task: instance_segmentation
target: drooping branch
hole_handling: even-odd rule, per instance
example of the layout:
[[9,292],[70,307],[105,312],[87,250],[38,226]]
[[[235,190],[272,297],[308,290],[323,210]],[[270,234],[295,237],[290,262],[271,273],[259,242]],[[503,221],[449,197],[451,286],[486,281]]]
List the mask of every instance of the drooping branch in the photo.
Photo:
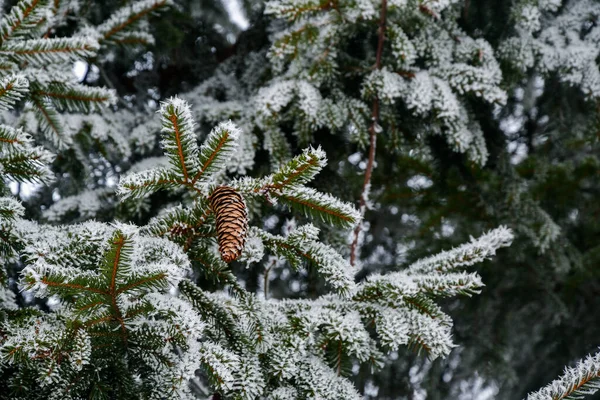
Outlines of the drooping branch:
[[[379,129],[379,99],[377,95],[373,98],[372,111],[372,122],[369,131],[370,143],[368,160],[362,189],[360,199],[360,213],[364,216],[368,199],[368,195],[374,163],[376,148],[376,143],[377,133]],[[387,6],[387,0],[382,0],[378,34],[378,44],[377,48],[375,69],[379,70],[382,67],[381,62],[385,37]],[[350,262],[353,267],[356,261],[356,256],[359,237],[361,230],[361,223],[355,227],[353,241],[351,247]]]

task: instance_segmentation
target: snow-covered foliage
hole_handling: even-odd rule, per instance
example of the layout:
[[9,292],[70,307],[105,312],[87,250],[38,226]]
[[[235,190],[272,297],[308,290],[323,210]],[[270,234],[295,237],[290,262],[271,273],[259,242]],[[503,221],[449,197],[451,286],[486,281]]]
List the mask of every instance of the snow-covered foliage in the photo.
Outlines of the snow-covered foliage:
[[580,361],[573,367],[565,368],[564,374],[543,388],[538,391],[528,395],[527,400],[568,399],[582,399],[587,395],[591,395],[600,390],[600,353],[593,355],[589,355],[584,359]]
[[[403,122],[393,110],[403,106],[421,121],[421,128],[424,132],[444,135],[453,150],[466,154],[475,164],[486,165],[487,152],[478,123],[464,101],[468,98],[477,98],[484,102],[502,105],[506,102],[506,93],[500,88],[501,72],[492,47],[484,39],[473,39],[464,34],[456,24],[453,13],[445,11],[457,2],[389,3],[387,13],[381,67],[373,70],[365,66],[370,60],[353,62],[347,48],[354,38],[364,35],[364,26],[377,27],[380,11],[371,2],[365,1],[332,5],[326,2],[298,1],[271,1],[266,4],[265,14],[286,21],[288,26],[274,33],[268,55],[275,77],[255,92],[228,91],[227,102],[218,102],[209,94],[231,80],[231,76],[215,76],[185,97],[196,103],[207,103],[201,116],[213,121],[228,118],[238,121],[249,132],[257,128],[264,134],[263,147],[270,152],[272,163],[277,166],[290,158],[290,148],[280,126],[290,120],[294,122],[294,133],[303,144],[309,142],[316,130],[325,128],[334,133],[346,135],[364,146],[368,142],[366,136],[371,116],[371,103],[375,97],[381,100],[381,118],[382,134],[387,134],[395,126],[401,126]],[[340,90],[343,76],[362,81],[360,93]],[[344,65],[339,64],[340,57],[345,59]],[[260,55],[253,55],[263,64]]]
[[[446,152],[477,180],[490,164],[505,176],[485,181],[501,187],[498,208],[490,211],[482,193],[481,209],[519,221],[513,229],[534,244],[540,254],[550,252],[564,231],[533,195],[527,182],[514,177],[514,168],[495,154],[490,138],[510,99],[505,74],[535,72],[545,79],[557,75],[564,84],[579,88],[589,102],[600,97],[598,6],[592,1],[528,0],[512,2],[512,18],[499,44],[480,32],[465,33],[461,26],[469,7],[464,1],[268,0],[264,12],[270,45],[235,62],[224,61],[212,77],[192,90],[158,104],[163,92],[142,106],[159,116],[139,113],[114,90],[91,84],[88,74],[105,74],[102,65],[115,59],[122,45],[132,49],[154,44],[145,18],[176,2],[169,0],[131,1],[96,27],[70,17],[84,5],[77,1],[20,0],[0,21],[0,173],[0,259],[7,268],[0,271],[0,371],[12,398],[197,398],[199,394],[236,399],[362,399],[350,378],[354,368],[366,363],[375,371],[404,345],[423,352],[431,359],[447,357],[455,346],[452,319],[436,301],[441,298],[478,294],[485,283],[471,268],[512,243],[512,230],[502,226],[453,249],[408,264],[403,253],[412,246],[389,234],[398,255],[376,249],[368,260],[359,260],[377,228],[363,218],[381,207],[382,190],[370,177],[379,164],[394,170],[380,155],[391,153],[445,167],[435,152]],[[324,137],[337,140],[357,152],[347,161],[365,174],[358,207],[313,187],[328,187],[314,178],[328,166],[324,149],[312,143]],[[219,228],[212,194],[223,185],[239,196],[249,220],[235,236],[241,256],[231,265],[218,255]],[[565,371],[565,375],[529,398],[575,398],[597,390],[598,359],[596,355]],[[57,180],[67,183],[58,190],[47,190],[41,209],[27,209],[8,193],[28,184],[51,186]],[[300,290],[294,299],[279,298],[269,286],[278,272],[305,278],[319,290]],[[433,186],[433,177],[422,171],[406,180],[415,192]],[[71,74],[76,61],[88,66],[84,79]],[[62,37],[58,28],[76,25],[75,36]],[[401,213],[401,221],[419,225],[418,216]],[[299,218],[280,228],[278,215]],[[455,227],[450,220],[441,235],[450,236]],[[385,257],[386,269],[372,268]],[[346,201],[358,191],[348,186]],[[346,160],[328,169],[346,168]],[[264,221],[265,209],[275,222]],[[342,240],[353,236],[352,247]]]
[[[109,51],[111,46],[117,43],[121,45],[137,44],[133,37],[151,37],[139,24],[144,16],[172,3],[168,0],[138,1],[120,10],[99,27],[87,26],[71,37],[54,37],[50,34],[69,17],[71,11],[80,9],[77,1],[57,1],[21,0],[2,19],[0,30],[1,97],[0,104],[1,109],[11,108],[16,100],[27,99],[27,104],[19,105],[20,119],[16,124],[26,127],[33,136],[46,143],[52,152],[63,152],[73,149],[81,154],[79,139],[75,136],[82,131],[83,123],[75,124],[61,112],[80,113],[91,113],[115,104],[117,100],[114,90],[101,87],[93,87],[80,83],[72,71],[73,62],[100,58]],[[92,114],[87,122],[89,127],[101,119]],[[119,143],[123,141],[121,131],[116,139]]]
[[[306,186],[327,165],[324,151],[310,147],[266,177],[230,180],[225,173],[243,133],[231,122],[220,123],[199,147],[193,134],[194,122],[189,104],[174,97],[161,105],[162,145],[168,161],[152,171],[139,169],[122,178],[117,191],[126,202],[146,197],[158,190],[189,193],[187,203],[167,209],[143,227],[122,223],[85,222],[77,225],[42,225],[22,219],[24,211],[18,202],[4,197],[0,203],[3,232],[10,233],[4,254],[20,257],[26,265],[20,274],[20,289],[40,299],[54,299],[51,311],[32,310],[20,316],[18,321],[2,320],[0,347],[0,368],[13,368],[10,385],[18,398],[76,398],[87,392],[123,393],[136,398],[193,398],[195,393],[189,383],[201,368],[203,380],[217,392],[229,398],[252,399],[273,396],[281,398],[360,399],[360,395],[346,376],[352,363],[368,363],[379,368],[387,352],[407,344],[423,350],[432,358],[447,356],[454,345],[451,339],[451,320],[434,301],[435,297],[476,294],[483,285],[478,274],[461,271],[469,265],[482,261],[512,242],[512,232],[502,227],[460,247],[420,261],[401,271],[371,276],[357,284],[354,268],[332,247],[321,242],[316,226],[288,224],[280,236],[254,225],[251,229],[242,260],[250,264],[269,256],[277,267],[287,264],[299,272],[312,267],[333,291],[315,300],[269,299],[267,286],[262,298],[247,290],[217,253],[215,233],[218,229],[209,197],[217,186],[226,185],[240,193],[248,204],[264,200],[272,205],[280,203],[304,214],[342,228],[354,228],[361,218],[355,207]],[[85,192],[46,211],[46,218],[56,221],[73,210],[92,216],[97,207]],[[193,269],[217,284],[229,287],[231,292],[203,290],[193,282]],[[13,295],[0,296],[3,310],[15,310]],[[36,392],[19,392],[20,388],[35,388]],[[111,372],[119,371],[118,384]],[[376,330],[368,329],[371,320]]]
[[513,7],[513,12],[518,23],[515,35],[505,40],[499,51],[501,57],[519,69],[526,70],[534,67],[542,74],[557,74],[563,82],[580,89],[588,98],[593,99],[600,97],[600,71],[596,61],[600,51],[600,28],[593,21],[598,18],[599,10],[596,2],[589,0],[569,2],[564,5],[564,10],[557,16],[553,14],[561,5],[561,0],[553,1],[518,1]]

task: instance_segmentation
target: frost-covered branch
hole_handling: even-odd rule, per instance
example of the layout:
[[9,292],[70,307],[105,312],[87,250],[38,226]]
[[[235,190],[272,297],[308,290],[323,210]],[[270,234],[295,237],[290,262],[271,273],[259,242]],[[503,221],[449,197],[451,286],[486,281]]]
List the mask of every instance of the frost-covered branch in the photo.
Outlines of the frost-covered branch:
[[573,367],[565,368],[564,374],[540,390],[529,394],[526,400],[560,400],[581,399],[588,395],[595,394],[600,388],[600,354],[588,355],[585,359],[581,360]]

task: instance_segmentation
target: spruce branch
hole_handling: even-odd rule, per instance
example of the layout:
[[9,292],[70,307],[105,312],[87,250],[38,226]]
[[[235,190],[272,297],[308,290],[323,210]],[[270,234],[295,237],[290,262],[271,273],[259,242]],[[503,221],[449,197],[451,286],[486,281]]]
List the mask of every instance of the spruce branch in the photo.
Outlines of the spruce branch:
[[140,198],[161,189],[178,188],[181,184],[176,175],[170,169],[164,168],[158,168],[136,173],[132,173],[125,176],[120,181],[117,193],[123,200],[130,198]]
[[266,247],[270,249],[275,255],[286,258],[295,269],[299,268],[303,262],[307,262],[311,265],[315,267],[318,272],[332,288],[341,294],[346,295],[353,291],[355,285],[350,267],[344,259],[331,247],[317,241],[319,230],[312,225],[309,224],[298,228],[286,237],[277,236],[254,228],[252,233],[262,239]]
[[202,315],[203,319],[219,330],[211,333],[217,339],[222,333],[231,345],[235,345],[238,341],[246,342],[245,334],[240,328],[228,309],[222,303],[219,298],[213,298],[207,293],[203,291],[194,284],[188,280],[182,280],[179,285],[180,290],[190,301],[193,307]]
[[22,74],[13,74],[0,79],[0,110],[10,110],[16,102],[23,98],[28,91],[29,87],[29,82]]
[[207,182],[215,175],[224,170],[226,164],[237,149],[239,139],[241,132],[230,120],[229,122],[221,123],[213,129],[200,148],[200,155],[199,160],[201,167],[198,172],[194,175],[192,182]]
[[134,31],[132,32],[123,32],[113,41],[117,44],[125,46],[141,46],[145,47],[150,46],[155,44],[155,40],[153,36],[145,32],[138,32]]
[[32,137],[24,132],[21,128],[17,129],[4,125],[0,125],[0,164],[5,175],[19,182],[49,182],[52,178],[52,174],[47,166],[53,159],[53,155],[41,147],[34,145]]
[[586,396],[595,394],[600,388],[600,353],[593,355],[588,355],[585,359],[581,360],[573,367],[565,368],[564,374],[543,388],[536,392],[531,393],[527,396],[527,400],[569,400],[582,399]]
[[0,47],[0,55],[5,57],[12,61],[20,64],[27,63],[39,66],[56,63],[72,62],[84,58],[94,56],[99,48],[98,42],[90,38],[85,38],[74,37],[70,38],[52,38],[36,39],[13,41],[7,43]]
[[16,5],[12,7],[8,15],[4,16],[0,24],[0,48],[2,48],[5,42],[14,38],[21,36],[32,36],[39,26],[41,22],[45,20],[45,14],[48,6],[49,0],[20,0]]
[[23,216],[25,210],[23,206],[16,200],[10,197],[0,197],[0,221],[13,221]]
[[68,148],[73,144],[73,138],[66,133],[62,117],[58,112],[51,101],[46,97],[40,97],[34,95],[30,97],[30,102],[33,107],[34,113],[39,123],[40,129],[51,144],[58,150],[64,150]]
[[32,86],[32,96],[42,99],[46,99],[59,109],[66,110],[70,112],[74,112],[89,113],[93,111],[100,110],[105,107],[116,103],[116,94],[114,90],[97,87],[91,87],[80,84],[66,84],[57,82],[53,82],[44,86],[38,83]]
[[199,152],[196,141],[196,136],[194,130],[195,123],[192,118],[189,105],[184,101],[176,97],[162,103],[159,113],[161,117],[163,137],[161,144],[175,170],[184,183],[190,182],[192,177],[197,173],[200,168],[198,164]]
[[280,190],[293,185],[302,185],[311,181],[325,166],[327,162],[325,153],[319,146],[317,149],[311,148],[304,149],[302,154],[295,157],[286,164],[279,168],[280,169],[271,176],[271,181],[268,187],[260,190]]
[[290,186],[279,191],[271,192],[273,196],[280,200],[281,203],[301,212],[305,215],[316,219],[320,219],[326,223],[346,228],[350,228],[355,226],[361,221],[361,215],[351,204],[341,201],[335,197],[325,193],[321,193],[314,189],[301,186]]
[[476,239],[472,237],[470,242],[451,250],[442,252],[437,255],[420,260],[408,267],[407,274],[414,274],[444,273],[456,271],[457,268],[461,268],[475,264],[483,261],[494,254],[499,248],[506,247],[510,245],[514,236],[511,230],[503,226],[500,226]]
[[203,195],[208,191],[208,187],[217,174],[225,168],[227,162],[237,147],[237,140],[241,132],[230,122],[219,124],[209,135],[201,147],[197,147],[194,125],[189,106],[185,101],[175,97],[163,102],[160,111],[163,126],[162,133],[163,138],[162,145],[170,161],[171,168],[161,168],[135,173],[131,173],[122,179],[117,193],[123,198],[134,197],[139,198],[160,189],[186,188],[199,195]]
[[96,28],[101,37],[101,42],[112,41],[118,41],[128,36],[122,36],[129,30],[134,29],[141,19],[155,12],[159,11],[162,7],[173,5],[172,0],[141,0],[120,9],[116,12],[106,21]]
[[192,248],[189,252],[189,256],[194,266],[196,266],[207,279],[217,284],[229,284],[236,290],[240,287],[236,277],[233,274],[226,263],[219,257],[215,256],[211,248],[204,243],[200,243],[192,247]]
[[212,213],[208,201],[201,198],[194,202],[193,207],[186,207],[178,206],[171,209],[161,216],[153,218],[141,231],[160,237],[165,236],[177,241],[182,238],[185,243],[189,238],[214,236],[216,233],[214,225],[209,219]]

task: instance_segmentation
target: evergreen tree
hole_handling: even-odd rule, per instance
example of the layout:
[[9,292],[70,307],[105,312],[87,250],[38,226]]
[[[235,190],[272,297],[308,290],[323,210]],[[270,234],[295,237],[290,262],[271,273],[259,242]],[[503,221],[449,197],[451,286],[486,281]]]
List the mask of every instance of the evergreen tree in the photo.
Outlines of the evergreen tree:
[[[309,149],[271,175],[258,179],[248,178],[222,183],[222,172],[236,147],[240,132],[231,122],[218,125],[198,148],[189,105],[176,97],[161,105],[163,146],[169,165],[129,174],[120,181],[119,192],[123,199],[147,196],[157,190],[188,191],[190,205],[170,208],[141,228],[125,224],[40,225],[20,218],[18,204],[8,204],[5,213],[13,257],[25,264],[20,274],[21,285],[37,297],[56,299],[48,312],[5,306],[2,346],[6,391],[16,398],[78,398],[194,397],[188,382],[202,366],[198,387],[209,384],[220,393],[232,398],[360,398],[354,386],[342,377],[349,362],[369,362],[376,367],[382,356],[381,349],[410,344],[425,350],[431,357],[446,356],[453,346],[450,336],[451,320],[434,302],[433,298],[476,293],[483,284],[477,275],[459,270],[486,258],[511,242],[512,234],[502,227],[451,251],[418,261],[404,271],[374,276],[356,285],[350,265],[332,248],[318,241],[319,230],[311,224],[289,228],[283,237],[255,227],[246,229],[246,201],[278,201],[309,216],[343,227],[354,227],[361,217],[352,206],[305,186],[325,166],[325,154],[319,149]],[[240,257],[248,263],[261,261],[265,249],[300,270],[307,261],[333,289],[332,294],[312,300],[268,300],[266,286],[263,301],[243,288],[226,264]],[[191,267],[215,282],[228,285],[230,292],[207,292],[186,278]],[[374,322],[376,338],[365,328]],[[216,256],[216,238],[221,258]],[[179,287],[180,297],[172,291]]]
[[[598,179],[598,4],[593,1],[360,1],[280,0],[238,3],[251,23],[245,32],[232,22],[222,2],[170,1],[90,2],[30,0],[11,3],[2,19],[0,54],[2,68],[0,160],[4,174],[1,204],[2,255],[0,394],[15,398],[332,398],[517,399],[547,384],[568,364],[596,349],[598,272]],[[577,398],[597,389],[598,358],[592,355],[529,398]],[[511,242],[513,230],[517,240],[477,273],[463,271]],[[87,72],[77,80],[69,77],[74,61]],[[486,281],[485,294],[471,301],[454,295],[477,293]],[[492,231],[461,246],[470,236],[506,224]]]

